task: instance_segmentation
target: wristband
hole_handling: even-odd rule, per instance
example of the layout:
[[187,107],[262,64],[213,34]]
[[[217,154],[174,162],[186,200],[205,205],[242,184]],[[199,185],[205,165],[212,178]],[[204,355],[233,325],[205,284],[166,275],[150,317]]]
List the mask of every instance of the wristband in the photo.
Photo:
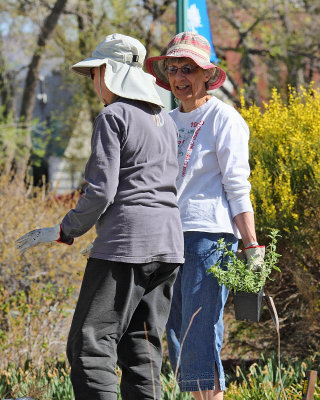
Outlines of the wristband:
[[56,241],[59,243],[63,243],[68,245],[72,245],[74,241],[74,238],[68,238],[64,233],[62,230],[61,225],[60,226],[60,233],[59,237]]
[[258,242],[256,241],[254,241],[249,243],[244,247],[246,248],[255,246],[259,246]]

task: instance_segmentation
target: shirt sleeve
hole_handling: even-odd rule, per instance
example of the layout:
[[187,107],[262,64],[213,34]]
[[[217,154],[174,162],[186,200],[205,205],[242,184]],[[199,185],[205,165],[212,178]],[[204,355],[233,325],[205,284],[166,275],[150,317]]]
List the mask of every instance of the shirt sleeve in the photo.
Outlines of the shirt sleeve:
[[119,123],[113,115],[107,114],[100,114],[95,121],[91,142],[91,154],[85,169],[85,178],[88,183],[86,191],[80,198],[75,208],[69,211],[63,219],[61,226],[63,233],[68,237],[76,237],[84,234],[96,223],[99,218],[113,202],[116,194],[119,180],[121,137],[121,130]]
[[249,142],[249,130],[247,125],[239,113],[235,110],[231,109],[229,115],[224,115],[220,120],[217,127],[217,133],[216,150],[219,164],[222,176],[222,182],[230,207],[232,218],[237,215],[243,212],[253,212],[250,196],[251,185],[248,179],[250,173],[248,140]]

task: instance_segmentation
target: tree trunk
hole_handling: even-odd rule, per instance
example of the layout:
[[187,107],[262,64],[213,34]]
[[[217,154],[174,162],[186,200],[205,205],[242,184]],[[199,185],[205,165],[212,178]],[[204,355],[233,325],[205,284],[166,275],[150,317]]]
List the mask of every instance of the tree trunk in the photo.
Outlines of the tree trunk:
[[51,37],[61,15],[66,5],[67,0],[57,0],[49,15],[45,18],[38,37],[37,45],[29,65],[22,97],[22,101],[20,111],[20,123],[22,128],[25,129],[25,150],[24,155],[20,160],[16,160],[16,174],[18,178],[24,175],[29,157],[32,144],[31,139],[31,134],[29,128],[29,124],[32,118],[35,101],[35,94],[42,62],[45,52],[45,48],[48,42]]
[[249,52],[245,44],[243,47],[241,60],[240,63],[240,67],[241,75],[243,83],[243,86],[245,90],[245,95],[246,101],[254,100],[255,104],[260,105],[261,102],[257,87],[257,79],[255,69],[255,63],[253,57]]
[[40,70],[45,48],[57,24],[59,18],[68,0],[57,0],[50,14],[45,19],[40,32],[37,43],[37,46],[35,50],[31,61],[29,65],[22,98],[22,102],[20,112],[20,119],[25,126],[27,126],[32,117],[35,99],[35,93]]

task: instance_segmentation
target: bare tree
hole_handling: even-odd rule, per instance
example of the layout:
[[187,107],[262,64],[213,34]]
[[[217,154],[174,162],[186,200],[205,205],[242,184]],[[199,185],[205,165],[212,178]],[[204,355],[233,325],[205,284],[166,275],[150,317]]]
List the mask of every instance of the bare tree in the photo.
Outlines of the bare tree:
[[[54,37],[58,46],[62,48],[66,58],[66,63],[70,65],[82,58],[88,56],[101,40],[107,35],[116,32],[129,35],[135,37],[145,44],[147,55],[152,52],[160,52],[175,31],[175,13],[174,0],[144,0],[139,4],[132,0],[110,0],[106,2],[102,0],[78,1],[76,6],[71,4],[67,6],[63,12],[69,26],[73,26],[77,40],[77,45],[69,41],[64,30],[58,27]],[[77,80],[74,100],[79,108],[86,107],[90,114],[92,123],[100,107],[93,90],[91,81],[87,79]],[[66,78],[68,82],[72,82],[73,77],[69,73]]]
[[[32,145],[30,128],[29,125],[32,117],[35,101],[35,94],[42,62],[44,57],[47,44],[51,37],[63,10],[68,0],[56,0],[54,6],[50,9],[49,13],[43,22],[37,40],[37,44],[32,56],[31,61],[28,67],[25,81],[20,110],[19,119],[20,126],[24,133],[24,146],[22,156],[15,160],[16,168],[16,174],[17,178],[25,174],[26,166],[28,162]],[[25,5],[30,5],[28,1],[20,4],[20,6]],[[17,180],[21,182],[21,178]]]
[[[159,47],[156,43],[159,43],[157,39],[157,25],[161,22],[163,17],[165,13],[168,14],[168,8],[173,5],[174,1],[172,0],[165,0],[159,4],[158,2],[149,0],[143,0],[143,7],[152,18],[149,28],[145,35],[145,41],[147,53],[149,55],[154,47]],[[164,47],[164,43],[161,43],[160,46],[162,48]],[[172,24],[174,28],[176,26]]]
[[56,2],[43,22],[38,38],[36,47],[29,65],[25,83],[20,111],[20,119],[25,126],[27,126],[31,119],[34,106],[36,88],[40,70],[45,51],[46,46],[51,37],[61,15],[67,3],[67,0],[56,0]]
[[[92,122],[100,109],[100,105],[94,93],[91,81],[87,79],[79,79],[68,72],[65,66],[71,65],[84,57],[88,57],[99,42],[110,33],[117,32],[134,36],[145,44],[148,53],[161,50],[175,31],[175,13],[174,0],[145,0],[141,2],[134,0],[81,0],[77,1],[57,0],[9,0],[4,7],[11,17],[20,16],[33,23],[35,30],[40,29],[38,34],[27,32],[30,37],[34,38],[35,47],[32,51],[30,64],[26,68],[27,70],[19,113],[20,126],[26,128],[23,144],[25,155],[19,163],[19,171],[23,172],[31,150],[31,135],[30,130],[39,75],[45,56],[51,58],[53,49],[65,59],[59,68],[63,84],[73,95],[72,106],[66,103],[62,114],[52,117],[59,123],[59,135],[60,143],[67,143],[76,125],[81,117],[89,115]],[[43,12],[47,16],[41,20]],[[68,25],[68,30],[63,28]],[[49,42],[51,46],[48,51]]]
[[[252,99],[258,104],[261,98],[258,88],[261,81],[269,90],[275,86],[285,94],[288,83],[297,89],[301,84],[308,85],[320,72],[320,47],[319,42],[320,28],[320,4],[315,0],[304,1],[284,0],[231,0],[227,2],[220,0],[210,0],[208,3],[209,7],[212,31],[218,56],[223,59],[233,58],[238,60],[233,66],[233,71],[230,67],[230,63],[226,65],[228,69],[228,75],[233,81],[235,91],[238,96],[240,86],[244,88],[247,100]],[[235,93],[228,93],[231,99]],[[270,91],[264,95],[269,98]]]

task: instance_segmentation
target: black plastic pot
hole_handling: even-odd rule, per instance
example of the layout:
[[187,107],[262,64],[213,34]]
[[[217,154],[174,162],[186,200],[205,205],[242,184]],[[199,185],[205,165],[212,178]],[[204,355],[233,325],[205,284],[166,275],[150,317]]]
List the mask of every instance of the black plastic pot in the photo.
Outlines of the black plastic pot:
[[238,291],[233,294],[233,298],[235,314],[236,320],[242,321],[246,321],[259,322],[262,306],[262,301],[264,290],[262,289],[257,293],[240,292]]

